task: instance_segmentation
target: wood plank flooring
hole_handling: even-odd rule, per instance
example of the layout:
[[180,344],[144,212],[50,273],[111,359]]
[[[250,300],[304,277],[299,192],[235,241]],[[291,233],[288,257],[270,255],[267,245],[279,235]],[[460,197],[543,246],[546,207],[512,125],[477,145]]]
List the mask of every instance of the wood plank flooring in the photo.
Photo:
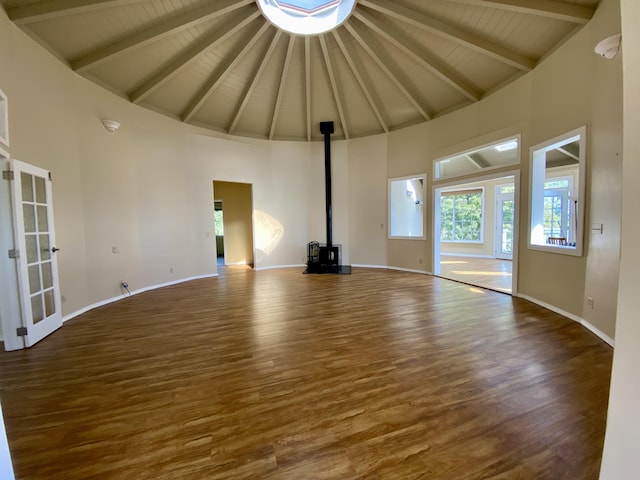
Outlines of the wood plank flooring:
[[226,267],[219,278],[199,280],[147,292],[89,312],[66,323],[64,327],[30,350],[0,354],[0,395],[17,479],[299,479],[469,479],[597,479],[602,451],[612,355],[612,349],[576,323],[523,300],[430,276],[384,270],[354,269],[352,275],[302,275],[301,268],[256,272],[240,267]]
[[440,262],[440,276],[462,282],[506,293],[511,293],[512,289],[512,261],[497,259],[446,255],[442,254]]

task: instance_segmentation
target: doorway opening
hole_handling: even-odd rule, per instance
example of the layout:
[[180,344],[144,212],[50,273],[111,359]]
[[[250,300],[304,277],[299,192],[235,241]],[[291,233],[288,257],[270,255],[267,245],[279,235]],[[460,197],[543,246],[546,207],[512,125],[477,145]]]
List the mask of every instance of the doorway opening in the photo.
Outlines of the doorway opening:
[[214,226],[216,242],[217,266],[224,266],[224,225],[223,202],[218,200],[214,201]]
[[517,193],[519,185],[519,173],[509,171],[510,175],[500,174],[435,187],[435,197],[434,274],[456,281],[509,294],[516,293],[516,263],[514,259],[517,248]]
[[218,266],[245,265],[254,267],[254,235],[252,189],[252,185],[244,183],[220,181],[213,181],[214,216],[217,259]]

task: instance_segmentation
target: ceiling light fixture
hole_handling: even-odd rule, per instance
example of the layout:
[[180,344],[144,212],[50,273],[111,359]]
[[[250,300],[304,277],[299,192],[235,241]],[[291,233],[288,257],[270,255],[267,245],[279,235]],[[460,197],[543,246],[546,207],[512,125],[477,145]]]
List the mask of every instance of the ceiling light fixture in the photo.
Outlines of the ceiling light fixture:
[[329,31],[338,27],[350,16],[356,4],[356,0],[257,0],[257,4],[265,17],[277,27],[290,33],[301,35],[315,35]]
[[621,44],[621,34],[616,34],[601,40],[595,47],[593,52],[599,55],[608,60],[615,58],[620,50]]
[[121,124],[119,122],[112,120],[106,119],[102,119],[101,121],[104,127],[107,131],[108,132],[112,134],[117,132]]

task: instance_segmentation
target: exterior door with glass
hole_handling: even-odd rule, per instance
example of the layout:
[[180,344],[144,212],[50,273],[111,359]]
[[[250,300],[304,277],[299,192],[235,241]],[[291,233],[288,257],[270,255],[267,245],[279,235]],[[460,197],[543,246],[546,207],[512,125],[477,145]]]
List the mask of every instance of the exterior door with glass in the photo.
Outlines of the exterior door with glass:
[[499,259],[512,259],[513,255],[514,219],[514,194],[512,187],[502,188],[499,187],[496,194],[496,224],[495,247],[495,256]]
[[30,347],[54,331],[62,326],[61,303],[56,252],[52,198],[52,182],[48,171],[16,160],[11,161],[14,180],[12,184],[13,207],[16,239],[16,249],[15,254],[18,264],[18,282],[20,294],[20,303],[22,314],[22,326],[18,328],[17,335],[23,336],[25,347]]

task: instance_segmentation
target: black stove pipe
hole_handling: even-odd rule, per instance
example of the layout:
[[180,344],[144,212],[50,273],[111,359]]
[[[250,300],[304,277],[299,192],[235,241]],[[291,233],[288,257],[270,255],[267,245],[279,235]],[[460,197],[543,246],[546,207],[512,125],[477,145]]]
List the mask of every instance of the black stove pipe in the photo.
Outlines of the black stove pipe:
[[324,136],[325,169],[325,192],[326,214],[326,221],[327,247],[332,247],[332,214],[331,171],[330,135],[334,133],[334,123],[330,121],[328,122],[320,122],[320,131]]

